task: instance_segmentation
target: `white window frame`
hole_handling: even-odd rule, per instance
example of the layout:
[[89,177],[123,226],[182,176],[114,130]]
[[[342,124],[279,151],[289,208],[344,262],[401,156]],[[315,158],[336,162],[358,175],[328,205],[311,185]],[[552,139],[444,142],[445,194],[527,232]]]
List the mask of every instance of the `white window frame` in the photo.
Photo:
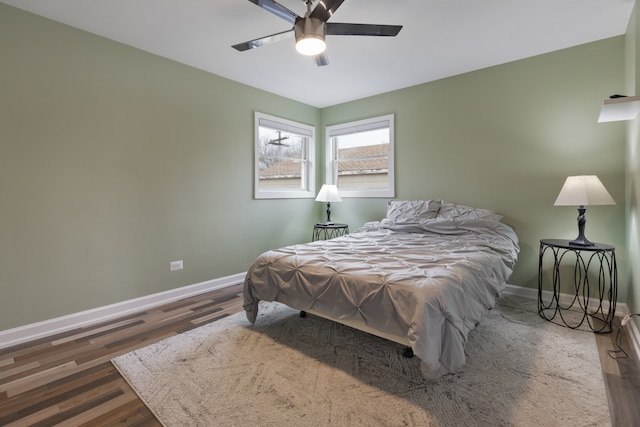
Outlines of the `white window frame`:
[[344,135],[389,127],[389,146],[387,184],[387,188],[381,189],[360,189],[338,188],[341,197],[387,197],[391,198],[395,197],[394,162],[394,114],[387,115],[325,127],[326,145],[326,180],[328,184],[338,184],[338,165],[336,160],[337,148],[334,137]]
[[[254,112],[254,199],[302,198],[310,198],[315,197],[315,127],[308,125],[277,117],[258,112]],[[259,162],[260,158],[259,145],[260,126],[265,126],[285,132],[294,133],[306,137],[306,161],[303,162],[306,166],[303,171],[301,177],[303,184],[301,189],[293,189],[277,188],[273,189],[265,188],[260,189],[260,181]]]

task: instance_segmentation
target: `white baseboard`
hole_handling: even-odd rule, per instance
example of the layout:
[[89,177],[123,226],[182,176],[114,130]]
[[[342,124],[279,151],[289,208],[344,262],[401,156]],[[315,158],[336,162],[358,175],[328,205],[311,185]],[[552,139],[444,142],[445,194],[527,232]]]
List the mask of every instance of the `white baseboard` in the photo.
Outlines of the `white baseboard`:
[[537,289],[529,288],[507,284],[505,290],[504,288],[503,294],[506,296],[518,297],[532,300],[537,301],[538,296]]
[[[512,285],[507,284],[503,294],[509,296],[518,297],[537,301],[538,297],[538,290],[536,289]],[[615,308],[617,316],[624,316],[630,313],[627,304],[617,302]],[[560,303],[569,305],[574,297],[572,295],[564,294],[559,294]],[[550,301],[552,297],[553,293],[549,291],[543,291],[543,297],[544,301]],[[608,313],[609,309],[609,303],[603,300],[603,305],[604,313]],[[597,306],[598,300],[591,298],[589,301],[589,305]]]
[[0,332],[0,348],[4,348],[63,332],[88,325],[98,323],[150,308],[214,290],[242,283],[247,273],[240,273],[178,288],[113,304],[43,321],[6,330]]
[[630,343],[633,348],[633,351],[636,357],[636,363],[640,366],[640,333],[635,322],[631,321],[627,324],[630,328],[629,333]]

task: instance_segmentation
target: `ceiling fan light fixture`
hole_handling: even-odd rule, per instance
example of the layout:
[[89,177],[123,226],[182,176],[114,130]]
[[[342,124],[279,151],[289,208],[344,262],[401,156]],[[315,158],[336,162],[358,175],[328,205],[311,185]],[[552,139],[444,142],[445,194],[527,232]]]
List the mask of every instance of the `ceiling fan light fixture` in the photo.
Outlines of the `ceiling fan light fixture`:
[[232,45],[232,48],[242,52],[256,48],[295,36],[296,44],[296,50],[301,54],[312,57],[316,67],[325,66],[329,63],[326,51],[325,36],[381,36],[394,37],[402,29],[402,25],[387,25],[327,22],[345,0],[303,0],[306,5],[307,10],[304,17],[290,10],[275,0],[249,0],[254,4],[272,14],[288,22],[293,24],[293,28],[267,36]]
[[296,50],[303,55],[314,56],[322,53],[326,50],[325,35],[326,23],[318,19],[308,17],[306,18],[297,20],[294,27],[296,42]]
[[311,56],[317,55],[325,51],[326,47],[326,44],[324,40],[316,35],[306,35],[302,37],[297,41],[296,46],[296,50],[300,53],[304,55]]

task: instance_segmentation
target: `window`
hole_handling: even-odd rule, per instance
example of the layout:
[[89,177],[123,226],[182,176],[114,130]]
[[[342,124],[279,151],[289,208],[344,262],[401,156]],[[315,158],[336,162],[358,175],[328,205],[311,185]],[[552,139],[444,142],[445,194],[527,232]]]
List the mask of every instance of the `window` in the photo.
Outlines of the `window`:
[[254,194],[255,199],[274,198],[303,198],[315,196],[315,172],[314,168],[315,144],[315,128],[310,126],[256,112],[255,117],[255,171]]
[[394,197],[394,115],[388,115],[375,118],[326,127],[327,147],[327,182],[338,186],[341,196],[350,197]]

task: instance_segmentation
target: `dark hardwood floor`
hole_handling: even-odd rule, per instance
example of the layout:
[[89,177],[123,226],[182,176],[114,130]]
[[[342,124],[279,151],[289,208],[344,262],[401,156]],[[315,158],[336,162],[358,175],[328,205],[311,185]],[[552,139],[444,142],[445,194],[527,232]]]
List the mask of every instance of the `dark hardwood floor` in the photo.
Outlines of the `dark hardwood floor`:
[[[185,299],[128,316],[0,350],[0,426],[46,426],[57,425],[80,426],[121,425],[134,426],[159,426],[160,424],[135,394],[110,362],[111,358],[168,337],[219,319],[242,309],[242,286],[236,285]],[[596,335],[602,369],[610,404],[613,425],[623,427],[636,425],[640,419],[640,371],[625,335],[621,334],[623,347],[631,356],[626,359],[611,359],[607,350],[616,350],[615,342],[616,334]]]

